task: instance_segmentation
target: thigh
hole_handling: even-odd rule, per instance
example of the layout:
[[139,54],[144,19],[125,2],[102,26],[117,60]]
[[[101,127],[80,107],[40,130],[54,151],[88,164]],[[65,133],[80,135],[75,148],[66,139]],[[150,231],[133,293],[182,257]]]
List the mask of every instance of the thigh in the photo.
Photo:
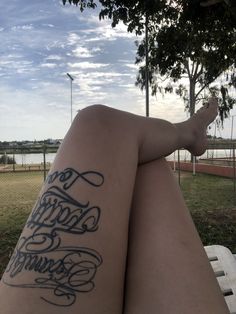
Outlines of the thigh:
[[187,314],[229,313],[197,232],[183,198],[176,180],[173,176],[172,172],[164,158],[141,166],[138,171],[130,220],[130,229],[125,292],[125,314],[164,314],[168,313]]
[[60,149],[37,202],[27,222],[17,246],[3,277],[0,289],[0,304],[5,314],[16,313],[71,313],[122,314],[124,277],[127,250],[128,226],[130,207],[137,166],[138,153],[136,140],[129,135],[125,137],[121,130],[108,124],[104,125],[104,115],[92,114],[87,115],[85,110],[76,118]]

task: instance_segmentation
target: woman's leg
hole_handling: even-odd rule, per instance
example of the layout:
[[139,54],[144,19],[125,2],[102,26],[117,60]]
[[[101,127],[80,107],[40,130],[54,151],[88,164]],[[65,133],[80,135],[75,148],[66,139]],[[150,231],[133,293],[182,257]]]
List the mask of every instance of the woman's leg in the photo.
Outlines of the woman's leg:
[[199,237],[183,199],[182,194],[169,166],[163,158],[141,166],[138,171],[130,220],[130,228],[125,293],[125,307],[124,314],[165,314],[169,313],[180,314],[207,314],[211,313],[218,314],[225,314],[229,312]]
[[[44,313],[67,313],[70,306],[70,313],[121,314],[123,305],[123,290],[127,248],[129,214],[138,163],[144,163],[170,153],[179,147],[187,147],[192,150],[200,150],[204,144],[204,133],[207,126],[216,116],[217,105],[213,103],[209,107],[204,109],[189,121],[176,125],[157,119],[148,119],[101,106],[95,106],[82,110],[75,120],[60,148],[50,173],[23,231],[0,285],[0,298],[1,310],[6,314],[14,313],[35,314]],[[198,138],[197,144],[201,143],[200,148],[193,143]]]

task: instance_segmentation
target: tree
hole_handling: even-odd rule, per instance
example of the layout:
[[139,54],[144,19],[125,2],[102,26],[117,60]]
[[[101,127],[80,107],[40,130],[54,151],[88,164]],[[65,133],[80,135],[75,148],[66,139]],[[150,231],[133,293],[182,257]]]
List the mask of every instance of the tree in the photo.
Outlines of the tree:
[[5,155],[0,156],[0,164],[16,164],[15,158],[13,157],[7,156],[9,155],[3,154]]
[[234,0],[206,0],[201,2],[200,1],[200,5],[203,7],[207,7],[215,5],[219,3],[229,6],[230,8],[233,12],[234,15],[236,12],[235,13],[236,8],[236,4]]
[[[91,0],[63,0],[64,4],[68,2],[79,6],[81,11],[87,8],[94,8],[98,3],[102,6],[99,15],[100,19],[105,18],[111,19],[113,28],[122,20],[127,27],[127,31],[139,34],[145,33],[145,17],[148,22],[149,79],[154,95],[160,88],[160,78],[169,77],[175,82],[179,81],[182,77],[187,76],[189,80],[189,93],[184,85],[180,83],[176,91],[187,103],[191,116],[195,110],[195,104],[202,96],[202,91],[206,89],[221,93],[221,117],[228,113],[236,101],[229,94],[229,87],[236,85],[234,72],[236,61],[235,31],[236,27],[235,7],[234,0],[140,0],[101,0],[97,1]],[[145,59],[145,38],[138,46],[136,63],[140,64]],[[217,88],[211,84],[226,70],[229,79],[227,83]],[[142,89],[145,85],[145,67],[140,67],[137,83]],[[172,92],[174,87],[170,83],[163,87],[165,91]]]
[[[207,88],[209,91],[221,94],[220,105],[220,111],[222,120],[233,106],[236,100],[229,95],[229,87],[235,85],[235,77],[234,73],[236,61],[235,29],[236,23],[231,15],[231,20],[226,19],[230,11],[226,10],[222,17],[222,9],[219,5],[214,10],[193,6],[193,4],[187,6],[182,4],[183,1],[176,1],[176,13],[171,17],[165,19],[161,25],[157,25],[150,16],[149,25],[149,78],[153,95],[158,91],[173,92],[173,85],[169,82],[163,87],[162,77],[166,76],[170,78],[175,82],[180,81],[183,77],[187,77],[189,81],[189,87],[188,94],[186,88],[181,82],[175,91],[184,98],[191,116],[195,111],[195,106],[196,102],[205,96],[201,93]],[[137,57],[136,62],[139,64],[144,61],[145,55],[145,47],[146,43],[144,39],[138,47]],[[218,87],[211,85],[224,71],[227,71],[228,82]],[[137,83],[143,89],[145,85],[145,66],[140,67]],[[226,24],[225,19],[228,21]]]

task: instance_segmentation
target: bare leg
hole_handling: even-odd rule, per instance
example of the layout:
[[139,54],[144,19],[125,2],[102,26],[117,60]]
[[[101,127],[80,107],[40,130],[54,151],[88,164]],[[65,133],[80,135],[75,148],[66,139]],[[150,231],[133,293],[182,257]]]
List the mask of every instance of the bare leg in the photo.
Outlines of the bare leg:
[[169,313],[182,314],[207,314],[211,313],[218,314],[225,314],[229,312],[206,255],[187,208],[185,204],[180,190],[170,168],[164,158],[141,166],[138,171],[130,221],[130,226],[128,262],[126,281],[125,314],[165,314]]
[[0,299],[1,309],[5,314],[16,313],[23,314],[68,313],[69,306],[70,313],[121,314],[123,305],[123,291],[126,262],[129,214],[138,163],[144,163],[170,153],[179,147],[189,147],[198,151],[198,147],[193,144],[196,138],[201,138],[207,125],[215,118],[216,108],[214,104],[197,116],[195,120],[176,125],[157,119],[147,119],[101,106],[94,106],[81,111],[75,120],[62,145],[37,202],[28,220],[0,285]]

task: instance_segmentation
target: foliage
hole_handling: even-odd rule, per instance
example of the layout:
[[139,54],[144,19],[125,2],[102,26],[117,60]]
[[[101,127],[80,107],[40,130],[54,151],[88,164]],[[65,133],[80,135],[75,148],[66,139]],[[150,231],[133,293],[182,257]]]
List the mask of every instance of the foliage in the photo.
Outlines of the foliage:
[[140,34],[144,31],[145,23],[144,16],[146,11],[151,14],[155,12],[160,12],[165,9],[167,9],[166,1],[162,0],[138,0],[140,1],[132,0],[97,0],[96,3],[92,0],[62,0],[64,5],[68,2],[68,3],[73,4],[80,7],[80,10],[83,11],[86,7],[91,8],[95,8],[98,4],[102,7],[99,14],[99,18],[102,19],[108,18],[108,19],[112,20],[112,27],[114,27],[121,21],[126,25],[129,32],[136,32],[136,34]]
[[204,7],[207,7],[215,5],[219,3],[224,4],[224,6],[228,6],[230,9],[233,15],[236,16],[236,4],[235,0],[205,0],[201,2],[200,1],[200,5]]
[[[192,12],[192,16],[201,16],[201,6],[206,7],[219,3],[218,5],[221,9],[221,13],[228,12],[236,12],[236,7],[235,0],[178,0],[174,1],[168,0],[100,0],[62,0],[64,5],[67,3],[75,5],[79,7],[82,12],[86,8],[96,8],[99,3],[100,11],[99,15],[100,19],[107,18],[112,19],[112,26],[115,27],[121,20],[127,27],[128,31],[132,32],[135,31],[139,34],[144,30],[145,22],[144,17],[146,14],[153,17],[158,24],[167,17],[171,19],[178,17],[178,8],[182,6]],[[229,13],[229,19],[232,13]]]
[[[64,5],[67,2],[80,6],[82,12],[86,7],[93,8],[99,4],[100,8],[99,19],[109,18],[113,28],[121,21],[126,25],[129,32],[134,32],[139,35],[144,33],[146,20],[148,20],[148,40],[149,62],[148,66],[149,78],[153,95],[161,90],[165,92],[173,92],[175,83],[187,75],[189,82],[189,91],[181,82],[174,91],[184,99],[192,116],[195,110],[195,103],[203,98],[202,92],[208,87],[208,92],[214,92],[221,95],[220,108],[221,118],[225,117],[236,101],[229,94],[230,87],[236,86],[236,80],[234,75],[236,60],[236,6],[234,0],[141,0],[96,0],[72,0],[63,0]],[[146,43],[144,38],[138,45],[136,64],[142,64],[145,59],[146,49]],[[144,89],[146,80],[145,66],[141,66],[137,80],[137,85]],[[228,80],[221,86],[213,86],[211,85],[224,71],[228,71]],[[163,86],[163,77],[168,77],[173,80]]]
[[5,155],[0,156],[0,164],[16,164],[15,158],[13,157],[7,156],[9,155],[3,154]]
[[[149,80],[152,87],[152,93],[155,94],[159,91],[163,91],[163,75],[171,78],[174,83],[178,81],[182,78],[188,78],[189,82],[189,90],[188,92],[181,82],[176,89],[177,94],[183,97],[191,114],[195,112],[195,103],[203,97],[202,91],[207,88],[211,92],[213,91],[221,96],[221,118],[227,115],[236,100],[229,96],[229,91],[230,87],[235,85],[235,78],[234,73],[236,61],[236,47],[235,43],[236,37],[236,19],[229,9],[222,10],[222,5],[217,5],[212,9],[199,6],[197,1],[175,1],[175,13],[172,17],[168,14],[161,24],[156,24],[150,16],[149,19],[149,34],[148,38],[149,56]],[[138,49],[136,63],[140,64],[144,61],[146,52],[145,48],[146,44],[145,39],[140,43],[138,43]],[[213,87],[211,85],[224,71],[228,71],[228,79],[223,86]],[[137,83],[141,88],[145,88],[145,66],[140,67]],[[173,92],[173,85],[169,82],[164,88],[164,92]]]
[[68,2],[70,4],[75,4],[73,5],[79,6],[81,12],[83,12],[85,8],[93,8],[93,9],[97,6],[95,2],[93,1],[95,0],[88,0],[90,1],[84,0],[62,0],[62,1],[64,5]]

